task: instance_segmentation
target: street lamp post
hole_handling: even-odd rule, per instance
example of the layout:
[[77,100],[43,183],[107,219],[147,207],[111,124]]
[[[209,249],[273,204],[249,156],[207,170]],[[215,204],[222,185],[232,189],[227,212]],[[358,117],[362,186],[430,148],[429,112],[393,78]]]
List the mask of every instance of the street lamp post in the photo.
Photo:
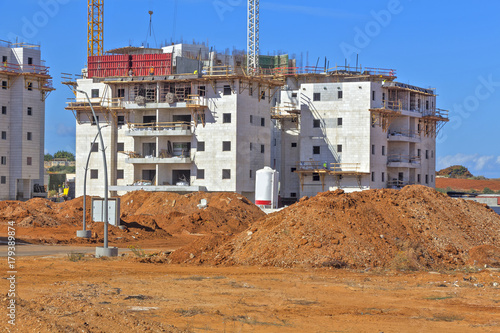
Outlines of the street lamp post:
[[[83,201],[83,230],[78,230],[77,233],[77,237],[82,238],[90,238],[91,236],[91,232],[90,230],[86,230],[86,187],[88,168],[89,163],[93,145],[94,145],[98,137],[99,133],[97,133],[92,143],[88,156],[85,168],[84,176]],[[103,128],[108,126],[110,125],[106,125],[101,128]]]
[[108,184],[107,167],[104,143],[100,126],[99,121],[96,115],[94,110],[90,99],[88,95],[85,91],[80,90],[76,90],[76,91],[85,95],[92,111],[93,116],[96,123],[100,140],[103,161],[104,175],[104,203],[103,207],[104,219],[104,247],[96,247],[96,257],[109,256],[118,256],[118,250],[116,247],[108,248]]

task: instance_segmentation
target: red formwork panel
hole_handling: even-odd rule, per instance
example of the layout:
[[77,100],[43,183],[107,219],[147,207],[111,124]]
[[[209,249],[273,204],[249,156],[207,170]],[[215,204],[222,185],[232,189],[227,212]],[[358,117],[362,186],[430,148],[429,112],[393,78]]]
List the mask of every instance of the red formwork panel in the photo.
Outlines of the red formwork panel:
[[89,78],[96,77],[106,77],[123,76],[127,76],[128,74],[129,69],[127,68],[109,68],[105,69],[89,69],[88,72],[88,76]]
[[161,54],[122,55],[89,56],[88,59],[88,78],[97,77],[124,76],[128,76],[131,68],[133,76],[149,76],[152,67],[154,71],[154,75],[170,75],[172,72],[172,53],[163,53]]
[[[88,63],[89,77],[121,76],[125,76],[128,72],[130,65],[130,55],[104,55],[102,56],[88,56]],[[106,72],[99,72],[102,70],[111,70]]]
[[153,54],[131,55],[131,68],[133,71],[133,75],[138,76],[145,76],[149,75],[152,67],[155,75],[170,75],[172,71],[172,53],[163,53],[161,54]]

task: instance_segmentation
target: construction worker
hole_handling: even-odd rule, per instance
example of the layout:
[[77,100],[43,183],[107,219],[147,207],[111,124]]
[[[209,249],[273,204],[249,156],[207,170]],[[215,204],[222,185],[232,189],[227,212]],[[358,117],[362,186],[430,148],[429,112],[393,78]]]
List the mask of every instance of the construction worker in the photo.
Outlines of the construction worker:
[[154,74],[154,67],[153,66],[151,67],[149,72],[150,76],[153,76]]
[[131,68],[128,73],[129,76],[133,76],[133,71]]
[[327,163],[326,160],[323,164],[323,167],[326,171],[327,167]]

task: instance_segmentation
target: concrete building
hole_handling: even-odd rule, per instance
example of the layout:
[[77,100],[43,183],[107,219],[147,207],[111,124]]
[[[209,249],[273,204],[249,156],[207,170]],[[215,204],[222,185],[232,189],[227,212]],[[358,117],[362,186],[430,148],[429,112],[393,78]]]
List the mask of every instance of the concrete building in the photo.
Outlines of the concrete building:
[[38,191],[44,187],[44,135],[45,113],[45,100],[48,94],[53,90],[48,69],[43,63],[39,46],[24,44],[13,44],[0,40],[0,104],[1,108],[0,119],[0,200],[28,199],[34,196],[45,196]]
[[[171,68],[155,68],[153,72],[163,75],[139,76],[124,69],[121,76],[100,76],[90,71],[86,78],[75,80],[68,79],[67,84],[87,93],[102,125],[112,194],[141,189],[153,191],[234,191],[254,200],[255,172],[268,165],[280,171],[280,194],[284,203],[290,203],[305,195],[311,196],[323,191],[340,188],[351,191],[373,188],[401,187],[408,184],[421,184],[433,187],[435,171],[435,137],[438,130],[447,120],[446,112],[436,108],[435,91],[396,82],[395,70],[363,69],[358,68],[308,69],[282,66],[282,62],[294,64],[287,56],[279,56],[278,67],[262,69],[259,75],[246,75],[244,69],[234,63],[238,57],[218,62],[225,55],[216,55],[201,45],[187,46],[183,44],[171,46],[153,52],[152,60],[170,54]],[[67,109],[73,111],[77,121],[76,176],[76,197],[83,194],[84,165],[97,132],[89,104],[81,93],[77,93],[76,100],[68,104]],[[101,148],[96,143],[91,152],[87,193],[91,195],[103,195]],[[185,59],[191,60],[196,54],[204,69],[194,73]],[[137,50],[127,48],[130,66],[139,68],[133,55]]]
[[[273,124],[270,117],[271,101],[281,82],[272,77],[250,77],[234,71],[213,70],[208,74],[173,74],[169,71],[161,76],[88,77],[76,81],[77,89],[87,93],[103,128],[111,194],[121,195],[128,191],[142,189],[146,190],[188,192],[201,190],[238,192],[253,200],[254,194],[255,172],[270,163],[271,139]],[[76,100],[68,104],[67,109],[74,111],[77,120],[76,173],[76,197],[83,194],[84,167],[97,131],[90,107],[83,94],[77,93]],[[102,177],[103,168],[99,142],[92,147],[87,184],[87,195],[102,195],[104,183]]]
[[287,78],[280,95],[280,101],[271,113],[277,124],[274,131],[275,141],[272,158],[274,167],[280,171],[281,181],[281,198],[286,202],[292,202],[303,196],[313,196],[322,191],[340,189],[349,192],[373,188],[400,188],[409,184],[421,184],[435,188],[436,133],[447,120],[447,112],[436,108],[436,96],[433,90],[395,82],[394,70],[371,69],[365,70],[352,69],[333,70],[328,73],[311,73]]

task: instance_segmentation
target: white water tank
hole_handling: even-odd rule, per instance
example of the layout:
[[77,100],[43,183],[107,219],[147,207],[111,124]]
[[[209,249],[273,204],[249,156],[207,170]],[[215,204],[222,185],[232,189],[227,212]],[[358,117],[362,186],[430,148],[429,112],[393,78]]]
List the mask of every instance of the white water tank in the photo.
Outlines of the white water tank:
[[265,167],[257,171],[256,172],[256,177],[255,200],[255,204],[259,206],[271,206],[271,208],[277,208],[278,204],[278,184],[279,172],[269,167]]

